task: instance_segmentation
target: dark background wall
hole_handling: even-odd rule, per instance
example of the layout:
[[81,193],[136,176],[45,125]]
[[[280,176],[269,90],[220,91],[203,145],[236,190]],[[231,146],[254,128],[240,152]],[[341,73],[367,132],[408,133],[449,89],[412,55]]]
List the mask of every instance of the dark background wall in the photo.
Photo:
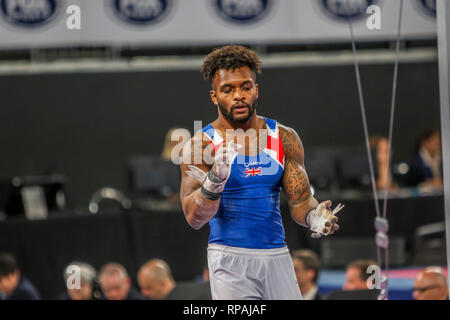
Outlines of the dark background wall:
[[[202,120],[204,125],[215,119],[217,112],[209,99],[208,84],[203,82],[198,71],[163,72],[21,75],[0,77],[0,178],[8,178],[14,175],[38,174],[47,172],[66,173],[68,178],[67,192],[70,205],[86,205],[94,191],[105,185],[121,188],[125,185],[124,162],[130,155],[160,153],[167,130],[174,126],[183,126],[193,131],[193,120]],[[260,87],[260,101],[258,113],[275,119],[284,124],[295,128],[302,138],[306,150],[316,146],[364,145],[362,125],[353,65],[285,68],[267,68],[258,80]],[[409,63],[400,65],[399,74],[398,99],[394,136],[394,161],[409,160],[417,135],[430,126],[439,127],[439,95],[437,63]],[[393,70],[393,64],[383,65],[364,65],[361,69],[370,133],[387,135]]]

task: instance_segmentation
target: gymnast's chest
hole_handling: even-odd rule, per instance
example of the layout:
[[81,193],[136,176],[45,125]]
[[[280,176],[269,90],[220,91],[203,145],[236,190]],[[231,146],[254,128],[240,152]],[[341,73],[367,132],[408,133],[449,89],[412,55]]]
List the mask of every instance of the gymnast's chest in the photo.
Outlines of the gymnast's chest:
[[239,154],[234,161],[231,167],[231,173],[226,185],[226,189],[243,188],[249,188],[261,186],[277,187],[281,185],[281,180],[283,173],[283,167],[276,161],[264,152],[262,152],[256,156],[248,156]]

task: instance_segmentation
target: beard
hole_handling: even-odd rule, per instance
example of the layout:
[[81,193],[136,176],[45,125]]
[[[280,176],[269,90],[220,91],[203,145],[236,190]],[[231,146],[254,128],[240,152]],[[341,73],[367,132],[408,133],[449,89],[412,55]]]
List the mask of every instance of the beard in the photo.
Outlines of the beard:
[[219,103],[218,104],[219,110],[220,112],[229,122],[241,124],[247,122],[255,112],[257,105],[257,101],[256,99],[252,105],[251,105],[247,103],[244,103],[249,111],[247,116],[242,118],[237,118],[233,115],[233,111],[234,111],[236,107],[232,106],[229,112],[228,112],[226,108]]

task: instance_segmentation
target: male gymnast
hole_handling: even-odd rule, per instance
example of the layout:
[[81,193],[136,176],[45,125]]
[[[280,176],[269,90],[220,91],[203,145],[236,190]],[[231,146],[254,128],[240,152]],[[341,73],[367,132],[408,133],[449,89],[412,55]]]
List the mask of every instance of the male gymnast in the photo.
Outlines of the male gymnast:
[[276,121],[256,114],[258,91],[256,74],[261,72],[261,62],[256,53],[246,47],[231,45],[214,50],[205,59],[201,70],[204,78],[211,83],[210,97],[218,109],[218,118],[193,136],[184,147],[180,166],[182,173],[180,196],[185,217],[189,225],[197,230],[209,222],[210,232],[208,248],[208,263],[212,296],[213,300],[284,299],[291,300],[302,299],[290,255],[285,240],[285,235],[280,212],[280,189],[284,190],[288,198],[291,215],[296,223],[312,230],[314,238],[332,234],[339,229],[336,214],[342,207],[331,210],[331,201],[318,202],[312,195],[308,178],[304,165],[304,149],[298,134],[292,129],[282,125]]

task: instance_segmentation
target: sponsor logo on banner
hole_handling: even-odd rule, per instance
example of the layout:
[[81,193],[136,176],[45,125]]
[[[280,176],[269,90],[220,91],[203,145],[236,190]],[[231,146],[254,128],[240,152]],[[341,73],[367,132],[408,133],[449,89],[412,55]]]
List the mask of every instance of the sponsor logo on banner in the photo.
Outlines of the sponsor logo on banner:
[[15,26],[30,28],[39,27],[48,23],[54,19],[58,12],[61,0],[0,0],[0,10],[6,21]]
[[137,25],[149,25],[161,21],[167,14],[173,4],[173,0],[110,0],[112,3],[113,10],[117,16],[124,22]]
[[243,24],[255,22],[263,18],[267,14],[269,10],[273,0],[212,0],[220,16],[226,20],[230,22]]
[[437,15],[436,6],[436,0],[416,0],[419,1],[421,5],[425,12],[433,16],[435,16]]
[[323,8],[329,13],[333,16],[339,19],[348,19],[349,16],[353,19],[363,18],[366,17],[366,11],[369,6],[375,4],[376,0],[320,0]]

